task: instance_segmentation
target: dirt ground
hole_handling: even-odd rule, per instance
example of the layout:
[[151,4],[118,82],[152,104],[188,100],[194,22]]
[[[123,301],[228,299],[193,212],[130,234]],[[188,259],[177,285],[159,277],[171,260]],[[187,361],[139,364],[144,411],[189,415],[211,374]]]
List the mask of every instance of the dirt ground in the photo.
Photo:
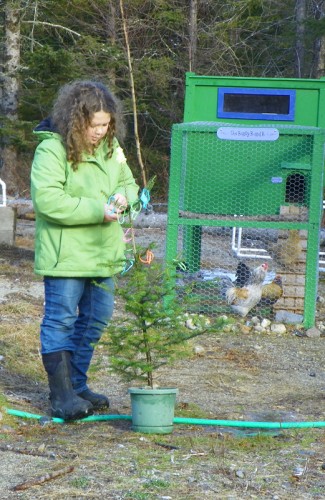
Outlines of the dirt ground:
[[[246,427],[176,425],[172,435],[158,437],[133,433],[129,420],[55,425],[41,420],[20,418],[17,426],[0,423],[0,499],[100,499],[244,499],[248,498],[289,499],[325,498],[325,441],[323,429],[305,429],[262,433],[257,439],[254,432]],[[176,415],[185,415],[193,409],[205,419],[251,422],[259,421],[276,422],[324,422],[325,371],[324,367],[325,339],[324,335],[307,337],[302,329],[290,328],[284,333],[258,333],[239,328],[198,337],[193,343],[193,357],[178,362],[160,373],[163,385],[179,387]],[[27,314],[23,320],[27,324],[40,321],[43,296],[42,282],[31,273],[33,250],[25,242],[33,239],[33,222],[22,221],[18,229],[18,239],[25,247],[1,248],[0,264],[16,265],[16,273],[8,278],[5,272],[0,276],[0,304],[24,302],[38,306],[39,318]],[[0,390],[6,397],[9,408],[40,415],[48,415],[47,388],[44,375],[39,379],[15,373],[8,369],[0,338]],[[91,388],[109,394],[111,403],[110,415],[130,415],[130,403],[126,385],[103,369],[91,375]],[[138,233],[143,242],[154,239],[158,243],[157,256],[163,253],[165,232],[163,227],[143,227]],[[99,347],[95,352],[94,363],[108,364],[108,358]],[[10,315],[6,314],[0,318],[0,326],[12,324],[13,333],[16,326]],[[21,482],[28,486],[21,490],[14,490]],[[324,311],[319,310],[317,319],[322,320]],[[319,297],[325,296],[320,282]]]

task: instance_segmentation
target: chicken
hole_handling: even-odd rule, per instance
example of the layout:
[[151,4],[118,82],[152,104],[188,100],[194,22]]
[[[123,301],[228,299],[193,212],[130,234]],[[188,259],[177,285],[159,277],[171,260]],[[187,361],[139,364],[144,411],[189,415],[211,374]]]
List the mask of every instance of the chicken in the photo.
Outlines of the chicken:
[[219,286],[220,294],[223,299],[226,299],[226,294],[228,289],[234,287],[242,287],[249,283],[250,278],[252,273],[252,271],[244,262],[240,261],[237,266],[235,276],[235,280],[233,281],[230,276],[226,276],[218,277]]
[[289,230],[286,238],[279,238],[278,242],[274,245],[273,250],[274,255],[277,260],[285,267],[290,270],[294,269],[297,264],[301,261],[302,246],[302,242],[300,236],[299,230]]
[[276,275],[272,282],[263,286],[262,289],[262,296],[258,306],[272,306],[281,298],[283,294],[283,290],[282,279],[280,275]]
[[229,305],[230,305],[233,312],[243,317],[247,316],[250,310],[258,304],[262,297],[262,290],[263,284],[268,268],[268,264],[265,262],[251,271],[250,276],[246,285],[242,287],[231,286],[226,292],[226,298]]
[[236,276],[235,282],[235,286],[242,287],[246,285],[249,281],[251,274],[251,270],[244,262],[240,261],[237,266],[236,273],[235,278]]

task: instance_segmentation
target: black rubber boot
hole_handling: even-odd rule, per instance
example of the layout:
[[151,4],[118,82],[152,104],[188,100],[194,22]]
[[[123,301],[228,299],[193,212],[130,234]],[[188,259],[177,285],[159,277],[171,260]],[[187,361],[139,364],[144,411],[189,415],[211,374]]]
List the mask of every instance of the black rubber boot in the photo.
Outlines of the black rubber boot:
[[86,417],[93,413],[93,407],[90,402],[77,396],[72,388],[71,377],[71,354],[67,350],[58,352],[46,354],[42,356],[43,364],[48,376],[50,391],[50,398],[52,410],[52,416],[61,418],[65,420],[74,420]]
[[90,390],[91,389],[87,389],[82,392],[77,394],[79,397],[90,402],[92,405],[94,409],[98,409],[107,408],[109,407],[109,400],[105,395],[96,393]]

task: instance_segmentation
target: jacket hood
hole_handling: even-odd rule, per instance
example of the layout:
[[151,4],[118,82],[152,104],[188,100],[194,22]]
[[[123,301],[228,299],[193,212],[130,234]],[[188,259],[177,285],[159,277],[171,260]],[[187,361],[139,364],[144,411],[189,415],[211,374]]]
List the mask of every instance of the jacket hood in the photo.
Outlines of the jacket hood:
[[46,131],[51,132],[57,132],[57,130],[52,121],[51,117],[48,117],[44,119],[35,127],[34,132]]
[[58,132],[52,121],[51,117],[48,117],[44,119],[34,128],[33,133],[38,136],[39,139],[42,140],[46,138],[53,137],[54,134],[58,134]]

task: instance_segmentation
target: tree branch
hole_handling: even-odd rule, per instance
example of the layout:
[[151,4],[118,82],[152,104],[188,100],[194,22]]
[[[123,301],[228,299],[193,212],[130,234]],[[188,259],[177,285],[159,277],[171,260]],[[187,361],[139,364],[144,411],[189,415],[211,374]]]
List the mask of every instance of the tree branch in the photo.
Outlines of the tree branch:
[[36,24],[38,24],[48,26],[55,28],[59,28],[64,30],[79,37],[83,36],[79,33],[64,26],[56,24],[43,21],[38,21],[32,20],[30,21],[26,20],[28,21],[22,21],[23,23],[27,23],[35,25]]
[[22,491],[34,486],[39,485],[40,485],[46,482],[57,478],[72,472],[74,471],[74,466],[70,466],[63,469],[50,473],[48,473],[43,476],[21,483],[17,485],[12,488],[13,491]]

